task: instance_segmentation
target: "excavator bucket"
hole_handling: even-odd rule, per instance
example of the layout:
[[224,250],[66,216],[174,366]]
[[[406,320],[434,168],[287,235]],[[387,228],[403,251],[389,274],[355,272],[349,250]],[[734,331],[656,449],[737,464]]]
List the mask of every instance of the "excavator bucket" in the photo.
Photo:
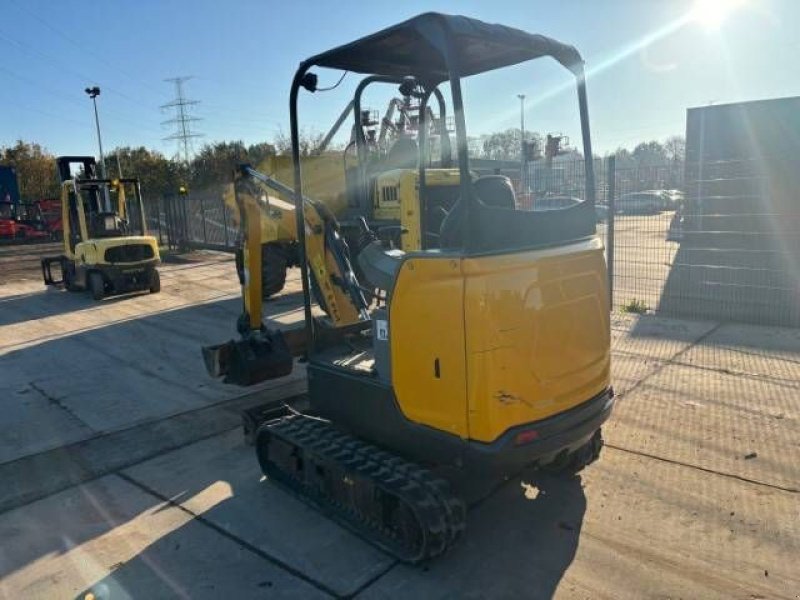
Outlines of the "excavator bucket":
[[274,331],[240,340],[232,340],[223,344],[202,347],[203,357],[207,371],[213,378],[224,377],[223,382],[243,386],[250,386],[266,380],[282,377],[290,374],[293,366],[293,358],[285,339],[280,331]]

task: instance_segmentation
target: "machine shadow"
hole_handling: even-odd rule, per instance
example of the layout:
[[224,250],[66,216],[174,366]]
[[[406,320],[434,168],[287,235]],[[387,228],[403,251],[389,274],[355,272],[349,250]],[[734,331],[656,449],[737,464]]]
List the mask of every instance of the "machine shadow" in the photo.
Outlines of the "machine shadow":
[[[274,594],[302,595],[305,584],[285,571],[278,571],[250,550],[218,534],[217,527],[232,532],[257,548],[264,535],[257,530],[271,531],[273,547],[294,566],[312,581],[325,582],[326,574],[314,570],[313,545],[319,554],[334,546],[346,558],[352,551],[332,535],[299,542],[289,533],[293,528],[303,530],[308,514],[303,504],[294,501],[268,482],[260,481],[254,458],[248,454],[240,458],[254,464],[248,482],[238,481],[236,474],[225,482],[231,486],[229,497],[201,514],[202,526],[194,520],[158,539],[112,572],[75,596],[79,600],[91,592],[95,598],[158,597],[268,597]],[[587,501],[579,477],[561,479],[533,474],[513,479],[494,489],[470,510],[466,535],[450,553],[426,564],[414,566],[399,565],[366,588],[367,592],[380,585],[384,578],[390,579],[391,597],[496,597],[552,598],[577,551]],[[217,478],[210,476],[188,490],[178,485],[160,488],[160,493],[176,502],[186,502]],[[190,558],[179,559],[181,553],[200,543],[198,537],[208,539],[208,547]],[[363,590],[358,584],[347,590],[334,590],[346,598]],[[298,545],[306,546],[306,561],[294,547]],[[152,512],[175,509],[165,504]],[[248,518],[262,523],[248,527]]]
[[[41,291],[0,298],[0,326],[6,326],[29,321],[61,315],[91,308],[97,304],[88,293],[78,292],[72,293],[59,289],[48,288]],[[113,297],[104,301],[106,302],[113,301],[117,298]]]
[[451,553],[430,565],[426,572],[404,568],[391,583],[403,597],[463,597],[552,598],[576,555],[587,503],[580,476],[560,477],[531,471],[508,480],[470,510],[465,538]]
[[[0,407],[4,412],[5,425],[14,430],[14,435],[0,439],[0,462],[17,460],[33,454],[76,443],[89,438],[211,405],[231,396],[237,390],[210,377],[206,371],[201,353],[202,346],[223,342],[237,337],[235,322],[241,312],[241,300],[236,296],[198,304],[174,308],[139,316],[133,316],[54,336],[25,335],[26,346],[0,352]],[[265,306],[266,322],[275,327],[272,317],[290,318],[297,303],[296,298],[279,297],[275,302]],[[93,306],[91,298],[84,304],[65,292],[65,298],[52,298],[54,306]],[[14,481],[4,482],[6,489],[13,489]],[[14,303],[25,304],[27,298],[18,298]],[[8,319],[4,310],[0,308],[1,319]],[[20,314],[15,310],[9,312],[14,317]],[[8,340],[0,339],[0,347]]]
[[[59,288],[48,288],[40,291],[4,297],[0,297],[0,327],[61,315],[125,301],[131,298],[149,295],[147,291],[111,296],[100,301],[93,300],[88,292],[78,292],[72,293]],[[302,291],[285,291],[281,294],[266,299],[264,308],[267,319],[284,308],[296,307],[302,303]],[[240,306],[241,300],[237,298],[234,303]]]

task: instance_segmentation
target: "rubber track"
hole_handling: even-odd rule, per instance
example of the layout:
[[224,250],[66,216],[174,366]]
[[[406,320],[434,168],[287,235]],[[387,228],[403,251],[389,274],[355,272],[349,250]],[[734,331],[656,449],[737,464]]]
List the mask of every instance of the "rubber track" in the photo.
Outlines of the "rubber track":
[[[344,433],[324,421],[300,416],[293,416],[266,423],[258,429],[256,444],[259,461],[265,475],[369,542],[404,562],[417,563],[441,555],[459,539],[465,527],[466,509],[464,503],[451,492],[449,483],[435,476],[431,472],[400,457]],[[334,463],[348,475],[360,481],[366,480],[385,494],[393,496],[410,509],[422,534],[416,545],[411,545],[410,540],[402,539],[398,533],[366,515],[352,503],[344,504],[333,499],[269,461],[269,444],[278,439],[300,450],[305,464],[310,457],[314,463]]]

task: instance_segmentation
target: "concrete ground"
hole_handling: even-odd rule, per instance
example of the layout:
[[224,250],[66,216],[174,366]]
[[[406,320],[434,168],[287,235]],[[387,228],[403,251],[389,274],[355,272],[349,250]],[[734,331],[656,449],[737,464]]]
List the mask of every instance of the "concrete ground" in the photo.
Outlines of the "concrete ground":
[[[625,315],[613,315],[614,382],[620,402],[605,431],[607,444],[600,460],[577,478],[565,481],[527,472],[502,482],[484,482],[471,499],[466,537],[451,553],[420,568],[401,565],[262,479],[252,449],[243,443],[236,412],[242,406],[302,390],[302,369],[295,381],[275,383],[258,390],[231,390],[205,377],[197,347],[232,337],[239,302],[231,261],[209,253],[192,263],[164,265],[161,294],[94,303],[87,297],[42,289],[33,279],[0,285],[0,536],[0,595],[12,598],[84,598],[90,590],[97,598],[337,597],[604,598],[799,598],[800,568],[800,331]],[[286,322],[297,318],[296,279],[285,295],[265,306],[273,317]]]
[[[198,433],[209,435],[240,422],[236,409],[262,400],[263,393],[290,395],[304,390],[304,371],[299,367],[290,377],[251,388],[234,388],[210,379],[205,372],[199,347],[236,338],[235,321],[242,308],[231,255],[201,252],[161,266],[162,292],[156,295],[140,294],[108,298],[98,303],[87,294],[43,287],[38,269],[39,256],[57,249],[31,245],[18,248],[18,260],[11,259],[9,246],[1,249],[0,276],[0,411],[3,434],[0,438],[0,473],[26,474],[25,478],[10,478],[13,483],[0,487],[0,509],[84,479],[86,474],[113,467],[195,440]],[[296,275],[282,298],[267,303],[274,322],[288,323],[300,319]],[[62,449],[78,452],[85,458],[76,465]],[[111,457],[107,450],[110,445],[121,449]]]

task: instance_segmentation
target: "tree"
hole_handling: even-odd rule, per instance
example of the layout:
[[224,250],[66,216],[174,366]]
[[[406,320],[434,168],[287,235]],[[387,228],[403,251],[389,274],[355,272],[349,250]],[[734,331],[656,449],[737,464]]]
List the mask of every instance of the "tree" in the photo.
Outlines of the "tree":
[[[476,152],[471,155],[492,160],[511,160],[516,161],[520,160],[521,141],[521,130],[518,128],[511,128],[506,130],[485,135],[480,137],[477,143],[473,141],[470,145],[474,152],[480,145],[480,152]],[[542,149],[543,138],[538,132],[526,131],[525,138],[526,142],[532,142]]]
[[[325,134],[319,132],[313,131],[299,131],[299,138],[300,156],[307,156],[311,154],[318,148],[325,137]],[[291,137],[286,135],[281,129],[275,139],[275,147],[277,154],[283,155],[287,155],[291,154],[292,148]],[[328,150],[333,149],[329,145]]]
[[38,144],[18,140],[14,146],[0,148],[0,162],[10,165],[16,168],[21,197],[26,200],[36,200],[51,197],[57,197],[59,193],[59,188],[55,158]]
[[507,129],[507,130],[490,134],[483,139],[482,148],[482,157],[494,160],[519,160],[520,156],[520,140],[521,138],[519,129]]
[[124,177],[137,177],[140,181],[143,196],[148,199],[176,192],[180,184],[183,180],[180,163],[168,159],[159,152],[150,150],[142,146],[137,148],[123,147],[115,149],[106,159],[107,168],[109,176],[117,176],[120,168]]
[[666,139],[663,145],[668,160],[676,162],[682,162],[685,158],[685,138],[680,135],[675,135]]
[[251,164],[256,165],[260,164],[269,156],[277,154],[276,148],[274,145],[267,142],[260,143],[249,146],[247,152]]
[[247,146],[241,141],[233,142],[219,142],[212,145],[204,145],[191,162],[190,168],[191,174],[190,185],[196,188],[201,188],[222,183],[231,183],[232,175],[237,166],[243,163],[258,165],[269,155],[275,154],[275,147],[267,142]]
[[622,168],[627,169],[636,167],[636,162],[630,151],[627,148],[619,147],[611,154],[615,156],[616,162],[616,168]]
[[646,166],[662,165],[667,162],[667,155],[663,145],[657,141],[652,141],[639,143],[632,152],[632,156],[638,167]]

